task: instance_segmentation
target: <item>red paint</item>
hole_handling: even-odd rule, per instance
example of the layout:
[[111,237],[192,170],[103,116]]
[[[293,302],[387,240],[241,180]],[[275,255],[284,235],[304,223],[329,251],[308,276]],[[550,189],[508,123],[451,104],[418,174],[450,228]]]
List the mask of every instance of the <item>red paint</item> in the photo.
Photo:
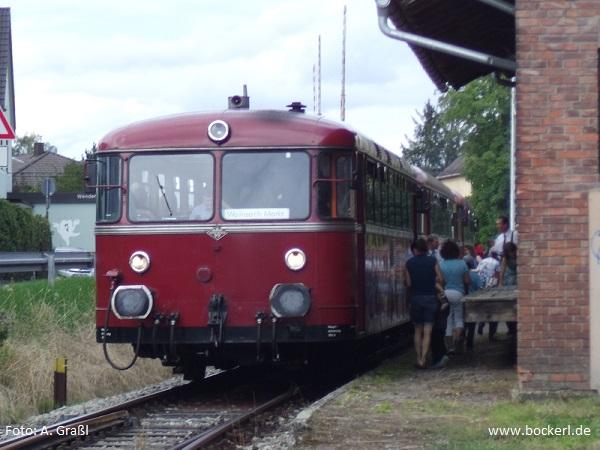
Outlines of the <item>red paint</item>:
[[[146,284],[153,293],[155,300],[154,313],[169,314],[179,311],[181,327],[205,327],[207,320],[207,305],[211,294],[224,293],[228,306],[228,325],[233,326],[253,326],[257,310],[270,314],[269,293],[276,283],[302,283],[311,289],[313,304],[306,318],[307,325],[350,324],[355,320],[353,306],[357,301],[353,286],[354,267],[353,256],[353,234],[345,232],[311,233],[302,233],[230,233],[219,241],[220,253],[213,252],[214,241],[207,235],[97,236],[97,270],[101,273],[108,267],[119,266],[123,272],[120,283],[126,285]],[[301,248],[307,256],[307,264],[302,270],[295,272],[287,268],[284,261],[285,252],[294,247]],[[151,268],[141,276],[128,267],[129,256],[136,250],[144,250],[151,258]],[[110,286],[104,279],[98,278],[98,326],[103,326],[104,310],[107,306]],[[212,268],[210,280],[199,282],[199,267]],[[137,326],[137,321],[121,321],[111,318],[111,326]],[[146,321],[151,324],[151,317]]]
[[[282,111],[262,111],[254,112],[237,110],[214,113],[193,113],[159,118],[135,123],[116,130],[106,135],[99,144],[99,151],[118,149],[207,148],[308,146],[329,146],[350,147],[354,146],[354,133],[343,126],[320,117]],[[224,143],[218,145],[208,138],[207,130],[210,123],[218,119],[226,121],[230,125],[231,137]]]

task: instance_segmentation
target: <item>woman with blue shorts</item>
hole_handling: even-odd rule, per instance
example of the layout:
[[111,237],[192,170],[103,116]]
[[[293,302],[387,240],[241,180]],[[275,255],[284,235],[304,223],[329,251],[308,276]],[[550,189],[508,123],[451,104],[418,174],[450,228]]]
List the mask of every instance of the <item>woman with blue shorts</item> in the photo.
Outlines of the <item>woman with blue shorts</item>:
[[406,262],[405,284],[410,289],[410,313],[414,328],[414,341],[417,358],[416,368],[425,368],[431,340],[432,329],[438,306],[438,300],[436,294],[436,282],[443,284],[443,278],[439,266],[435,257],[427,256],[428,249],[426,239],[419,238],[412,245],[414,256]]

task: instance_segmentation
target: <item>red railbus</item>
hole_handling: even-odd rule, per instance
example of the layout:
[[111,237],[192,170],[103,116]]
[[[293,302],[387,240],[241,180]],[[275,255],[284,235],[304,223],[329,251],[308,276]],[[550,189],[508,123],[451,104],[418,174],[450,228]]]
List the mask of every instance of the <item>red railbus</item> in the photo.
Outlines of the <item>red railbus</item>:
[[409,322],[402,275],[410,243],[418,234],[432,232],[461,239],[467,216],[458,198],[440,182],[403,163],[400,158],[342,124],[304,113],[295,103],[290,111],[231,109],[210,113],[192,113],[143,121],[112,131],[101,140],[94,161],[97,197],[96,248],[97,297],[97,341],[104,343],[132,343],[136,356],[157,358],[195,378],[203,375],[206,364],[224,366],[275,361],[306,360],[360,343],[374,342]]

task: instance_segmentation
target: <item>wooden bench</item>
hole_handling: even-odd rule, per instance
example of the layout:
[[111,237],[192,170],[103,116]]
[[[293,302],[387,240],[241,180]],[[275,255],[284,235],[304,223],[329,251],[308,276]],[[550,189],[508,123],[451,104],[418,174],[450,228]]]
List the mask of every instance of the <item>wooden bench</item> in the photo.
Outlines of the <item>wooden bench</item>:
[[517,321],[517,290],[515,286],[507,286],[484,289],[481,289],[464,297],[465,307],[465,322],[490,322]]

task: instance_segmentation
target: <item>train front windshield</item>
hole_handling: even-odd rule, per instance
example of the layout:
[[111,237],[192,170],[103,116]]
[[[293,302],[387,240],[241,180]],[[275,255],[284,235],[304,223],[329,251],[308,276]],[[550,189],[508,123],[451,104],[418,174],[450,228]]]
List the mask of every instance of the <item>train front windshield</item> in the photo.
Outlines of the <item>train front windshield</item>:
[[214,189],[215,157],[208,153],[156,154],[137,154],[130,158],[128,167],[127,216],[131,222],[192,221],[210,221],[219,211],[222,218],[229,221],[250,220],[303,220],[310,216],[310,158],[307,152],[300,151],[230,152],[223,155],[221,173],[221,208],[216,207]]
[[205,221],[211,219],[214,214],[213,180],[214,168],[214,157],[209,154],[174,154],[146,155],[142,154],[133,156],[130,160],[129,167],[128,218],[133,222],[156,221],[179,221],[196,220]]
[[225,154],[222,161],[222,196],[221,215],[226,220],[298,220],[308,218],[310,210],[310,159],[307,153],[299,151],[271,151],[269,152],[233,152]]

